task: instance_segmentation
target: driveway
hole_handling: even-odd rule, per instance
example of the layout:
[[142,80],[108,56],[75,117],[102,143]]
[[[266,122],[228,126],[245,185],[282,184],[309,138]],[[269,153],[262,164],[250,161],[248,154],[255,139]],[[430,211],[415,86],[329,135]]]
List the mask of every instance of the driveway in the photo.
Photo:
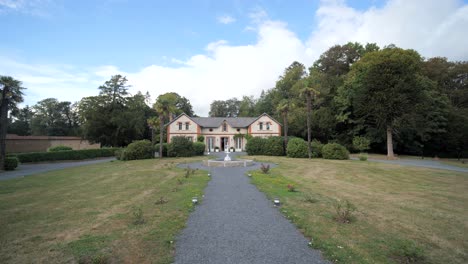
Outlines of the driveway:
[[[258,163],[249,167],[205,167],[198,163],[187,164],[192,168],[197,168],[209,170],[212,178],[205,190],[205,194],[202,202],[190,216],[186,227],[176,240],[175,264],[220,263],[266,263],[270,264],[297,263],[327,263],[322,257],[319,251],[313,249],[308,246],[308,241],[296,228],[293,224],[286,219],[266,196],[250,183],[250,179],[244,174],[248,171],[260,168]],[[226,153],[216,153],[216,157],[224,157]],[[232,153],[232,157],[244,153]]]
[[116,159],[113,157],[109,158],[102,158],[90,160],[78,161],[55,162],[51,163],[41,163],[29,164],[31,163],[24,164],[20,164],[16,169],[12,171],[8,171],[0,172],[0,180],[5,180],[22,177],[49,171],[62,169],[67,168],[87,165],[99,163],[108,162]]

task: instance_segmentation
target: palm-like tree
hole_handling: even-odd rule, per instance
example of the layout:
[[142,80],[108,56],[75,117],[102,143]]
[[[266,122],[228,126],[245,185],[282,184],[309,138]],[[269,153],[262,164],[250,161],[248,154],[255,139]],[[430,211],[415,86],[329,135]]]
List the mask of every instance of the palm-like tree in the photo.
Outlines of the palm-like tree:
[[177,100],[177,96],[176,98],[175,93],[167,93],[159,96],[156,102],[153,106],[154,110],[155,109],[159,116],[160,134],[159,157],[162,158],[163,142],[163,135],[164,125],[165,121],[168,121],[172,119],[172,113],[173,113],[177,110],[176,106]]
[[282,99],[284,100],[281,100],[277,107],[277,111],[279,112],[283,119],[284,142],[284,146],[286,149],[288,142],[288,119],[289,105],[289,101],[286,99]]
[[312,99],[315,95],[319,94],[318,88],[319,86],[319,73],[315,71],[312,71],[309,77],[308,77],[303,80],[302,79],[303,84],[303,88],[301,90],[301,94],[305,96],[306,97],[307,113],[307,124],[308,146],[308,156],[310,160],[312,158],[311,135],[311,121],[312,103]]
[[0,108],[0,170],[4,169],[6,146],[5,139],[6,141],[7,126],[8,122],[7,117],[9,108],[16,107],[16,104],[23,101],[23,94],[21,90],[26,89],[22,85],[21,81],[15,80],[14,78],[7,76],[0,76],[0,91],[1,95]]

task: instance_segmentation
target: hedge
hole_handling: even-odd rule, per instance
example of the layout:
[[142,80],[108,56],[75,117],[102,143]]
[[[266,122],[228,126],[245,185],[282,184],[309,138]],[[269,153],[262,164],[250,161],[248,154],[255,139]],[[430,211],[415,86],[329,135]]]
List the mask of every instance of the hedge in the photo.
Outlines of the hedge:
[[171,141],[172,142],[168,144],[168,148],[167,153],[169,157],[188,157],[193,156],[194,151],[193,147],[193,143],[189,138],[180,136],[175,136],[177,137],[172,137]]
[[315,139],[311,141],[312,155],[313,158],[317,158],[322,157],[322,154],[323,144],[319,141]]
[[121,152],[121,160],[134,160],[145,159],[149,159],[153,158],[153,150],[152,143],[148,140],[138,140],[140,141],[135,141],[128,145],[126,149]]
[[286,152],[288,157],[297,158],[307,158],[308,156],[308,151],[307,142],[300,138],[293,138],[288,141],[288,143]]
[[259,137],[253,137],[247,141],[246,146],[246,151],[248,154],[249,155],[262,155],[264,154],[264,150],[266,143],[266,139]]
[[73,150],[72,147],[61,145],[56,145],[58,146],[54,146],[47,149],[48,152],[52,152],[63,151]]
[[[163,143],[162,154],[163,157],[167,157],[168,144],[167,143]],[[160,151],[159,147],[160,145],[158,144],[160,143],[154,145],[154,151],[158,153],[159,153],[159,149]]]
[[19,162],[17,157],[7,157],[5,158],[4,169],[7,170],[13,170],[17,167]]
[[195,142],[193,143],[194,155],[199,156],[204,155],[205,149],[205,144],[200,142]]
[[274,156],[284,156],[284,149],[283,145],[284,141],[284,137],[278,136],[267,137],[264,147],[263,151],[263,155]]
[[322,154],[323,158],[328,159],[336,159],[340,160],[349,159],[349,151],[343,146],[337,143],[329,143],[325,145],[324,145],[322,149]]
[[67,160],[79,160],[96,158],[101,157],[110,157],[115,155],[115,151],[120,148],[103,148],[99,149],[95,149],[75,150],[52,152],[41,152],[23,153],[19,153],[15,155],[21,163],[34,162],[50,161]]

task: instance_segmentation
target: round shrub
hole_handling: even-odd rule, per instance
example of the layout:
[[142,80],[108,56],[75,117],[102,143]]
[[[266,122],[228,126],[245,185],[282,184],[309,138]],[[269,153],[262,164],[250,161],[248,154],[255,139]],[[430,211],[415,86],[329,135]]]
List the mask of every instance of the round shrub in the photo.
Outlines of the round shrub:
[[308,156],[308,151],[307,142],[300,138],[293,138],[288,141],[288,143],[286,152],[288,157],[297,158],[307,158]]
[[153,148],[151,142],[148,140],[138,140],[140,141],[135,141],[127,146],[127,147],[123,152],[121,156],[122,161],[123,160],[132,160],[145,159],[149,159],[153,157]]
[[47,149],[48,152],[66,151],[73,150],[72,147],[61,145],[56,145],[58,146],[54,146]]
[[171,138],[171,143],[169,143],[167,149],[168,147],[167,153],[169,157],[188,157],[193,156],[194,151],[192,142],[189,138],[180,136],[176,136]]
[[[162,155],[163,157],[167,157],[168,155],[167,156],[168,145],[167,143],[163,143],[162,151]],[[154,145],[154,152],[160,153],[159,152],[159,144],[160,143]]]
[[194,155],[199,156],[204,155],[205,149],[205,144],[201,142],[195,142],[193,143]]
[[266,144],[266,139],[259,137],[253,137],[247,141],[246,146],[246,151],[248,154],[249,155],[263,155],[265,146]]
[[7,170],[13,170],[18,166],[19,162],[17,157],[7,157],[5,158],[4,169]]
[[322,154],[323,158],[328,159],[335,159],[342,160],[349,159],[349,153],[347,149],[343,146],[337,143],[329,143],[325,145],[324,145],[322,149]]
[[279,136],[272,136],[274,137],[269,137],[266,139],[263,151],[263,155],[274,156],[284,156],[284,150],[283,146],[284,138]]
[[197,135],[197,142],[204,142],[205,137],[203,135],[199,135],[198,137]]
[[322,152],[323,144],[319,141],[315,139],[311,141],[312,152],[312,156],[313,158],[317,158],[322,157]]

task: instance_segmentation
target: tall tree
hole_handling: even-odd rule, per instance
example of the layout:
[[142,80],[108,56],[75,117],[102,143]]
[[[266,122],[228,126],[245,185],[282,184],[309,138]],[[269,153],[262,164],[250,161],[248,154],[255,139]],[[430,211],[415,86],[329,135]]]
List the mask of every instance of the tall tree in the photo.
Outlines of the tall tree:
[[31,107],[27,106],[23,107],[25,108],[17,109],[19,110],[14,113],[12,111],[11,115],[13,116],[12,121],[9,125],[8,129],[8,133],[20,135],[22,136],[31,135],[31,121],[34,114],[34,113]]
[[32,134],[35,135],[62,136],[71,136],[78,135],[78,117],[70,102],[65,101],[61,102],[54,98],[48,98],[38,102],[37,104],[33,106],[35,113],[31,121],[31,126]]
[[23,94],[22,90],[26,89],[22,85],[21,81],[15,79],[9,76],[0,76],[0,91],[1,95],[0,108],[0,170],[4,169],[6,149],[6,139],[8,119],[8,115],[9,109],[15,109],[17,104],[23,101]]
[[375,52],[371,52],[363,56],[359,61],[352,65],[351,70],[347,77],[345,85],[340,90],[341,98],[346,98],[348,105],[353,109],[355,114],[373,121],[377,127],[385,129],[387,137],[387,155],[390,159],[394,157],[393,148],[393,139],[394,127],[397,121],[407,113],[413,111],[415,107],[420,101],[425,82],[421,72],[422,58],[415,50],[405,50],[400,48],[392,47]]
[[312,102],[312,98],[319,93],[320,78],[319,74],[321,73],[317,72],[319,71],[313,70],[308,77],[303,80],[303,86],[300,93],[306,97],[307,117],[307,129],[308,151],[308,156],[310,160],[312,158],[311,135],[311,122]]
[[171,114],[175,112],[177,110],[176,105],[176,103],[178,99],[175,93],[168,93],[158,96],[158,97],[155,104],[153,106],[154,110],[155,109],[159,116],[160,134],[160,138],[159,143],[160,141],[159,150],[159,157],[162,158],[162,154],[163,146],[162,144],[163,140],[163,135],[164,125],[166,121],[166,120],[170,119]]

